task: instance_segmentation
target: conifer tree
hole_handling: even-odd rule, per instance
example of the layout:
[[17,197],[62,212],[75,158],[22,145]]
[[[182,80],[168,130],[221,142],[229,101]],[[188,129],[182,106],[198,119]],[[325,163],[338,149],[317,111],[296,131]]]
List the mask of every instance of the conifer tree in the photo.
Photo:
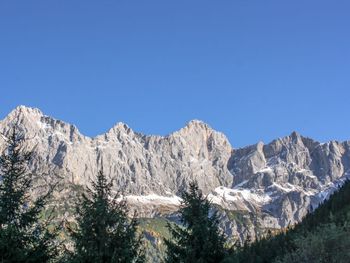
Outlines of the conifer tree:
[[57,231],[53,230],[49,231],[50,218],[45,222],[40,219],[52,191],[50,189],[47,194],[41,196],[34,200],[30,195],[33,184],[34,175],[29,172],[27,167],[32,157],[32,152],[25,151],[23,145],[25,140],[23,135],[14,127],[9,137],[1,136],[5,140],[7,146],[0,157],[0,258],[0,262],[49,262],[57,256],[58,252],[56,245],[55,239]]
[[92,182],[92,189],[87,189],[87,194],[83,194],[76,207],[77,218],[77,228],[70,231],[75,245],[75,251],[73,252],[72,261],[82,263],[107,263],[118,262],[123,263],[140,262],[144,262],[144,257],[141,238],[137,233],[137,228],[138,224],[135,216],[130,220],[128,217],[128,208],[125,200],[120,200],[118,193],[112,197],[112,182],[109,182],[101,170],[98,174],[96,182]]
[[226,255],[224,245],[226,241],[218,226],[219,222],[217,213],[212,211],[210,202],[206,198],[199,189],[196,182],[190,183],[189,191],[182,194],[182,206],[179,211],[181,218],[182,226],[168,224],[168,227],[172,236],[172,240],[167,239],[165,242],[167,249],[166,262],[171,263],[179,262],[188,263],[216,263],[222,261]]

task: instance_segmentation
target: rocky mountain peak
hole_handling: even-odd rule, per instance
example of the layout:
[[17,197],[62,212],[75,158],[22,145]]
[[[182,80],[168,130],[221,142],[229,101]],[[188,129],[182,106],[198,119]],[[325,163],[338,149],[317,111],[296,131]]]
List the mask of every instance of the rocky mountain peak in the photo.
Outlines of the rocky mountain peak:
[[21,114],[26,115],[44,115],[40,109],[33,107],[29,107],[24,105],[20,105],[16,107],[10,114],[19,115]]
[[7,117],[0,122],[2,127],[1,131],[3,134],[7,134],[12,127],[16,126],[21,130],[25,132],[29,130],[33,131],[38,129],[38,124],[40,121],[44,116],[42,112],[39,109],[35,108],[27,107],[22,105],[17,107],[9,113]]
[[113,126],[113,127],[106,133],[110,135],[124,133],[128,134],[133,133],[134,133],[132,129],[126,124],[122,122],[119,122]]
[[303,136],[297,132],[295,131],[294,131],[288,136],[292,142],[298,144],[302,144],[303,142],[302,140]]
[[173,133],[174,135],[178,134],[184,137],[202,136],[205,136],[213,132],[214,130],[207,124],[202,121],[198,120],[190,120],[185,126],[179,130]]
[[9,113],[6,119],[7,119],[10,121],[18,123],[19,122],[24,120],[22,119],[31,119],[29,120],[39,119],[44,115],[39,109],[25,106],[23,105],[21,105],[17,107]]
[[21,105],[17,107],[9,113],[7,117],[0,122],[0,130],[3,134],[7,134],[11,128],[15,125],[25,134],[26,138],[30,138],[32,144],[39,141],[42,142],[46,142],[47,140],[51,143],[52,141],[63,142],[70,144],[75,141],[81,141],[83,136],[81,135],[76,126],[70,124],[60,120],[51,117],[46,115],[40,110],[36,108]]
[[211,127],[206,123],[200,120],[196,119],[189,121],[186,125],[185,127],[190,128],[188,129],[195,128],[207,129],[211,129]]

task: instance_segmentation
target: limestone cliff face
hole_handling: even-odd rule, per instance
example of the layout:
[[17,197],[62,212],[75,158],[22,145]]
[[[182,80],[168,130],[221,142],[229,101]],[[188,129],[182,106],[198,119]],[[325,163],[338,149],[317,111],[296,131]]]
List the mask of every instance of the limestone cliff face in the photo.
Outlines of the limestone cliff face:
[[189,181],[196,179],[207,194],[213,189],[221,185],[228,186],[232,185],[232,176],[227,167],[227,163],[231,155],[231,147],[226,137],[221,133],[214,131],[207,125],[199,121],[192,121],[184,128],[166,137],[154,136],[148,136],[135,132],[125,124],[119,123],[106,133],[94,138],[90,138],[82,135],[75,126],[63,122],[46,116],[39,110],[21,106],[10,113],[0,124],[0,130],[6,135],[12,125],[16,124],[25,134],[29,148],[35,148],[36,157],[33,164],[33,169],[45,168],[48,172],[54,172],[62,175],[65,181],[77,184],[88,184],[90,178],[94,177],[99,169],[103,168],[105,173],[116,181],[115,187],[128,194],[139,195],[147,195],[151,194],[166,195],[177,194],[187,186]]
[[[212,201],[227,211],[242,211],[256,215],[254,223],[262,227],[275,228],[285,227],[298,221],[328,195],[350,175],[350,142],[338,142],[334,141],[322,144],[293,132],[290,136],[278,139],[268,144],[260,143],[240,149],[233,149],[224,134],[211,129],[206,123],[195,120],[188,123],[184,128],[167,136],[148,136],[135,132],[125,124],[119,123],[106,133],[93,138],[82,135],[75,126],[47,116],[37,109],[19,106],[0,122],[0,130],[5,136],[13,125],[17,125],[25,134],[28,149],[34,149],[35,157],[31,164],[31,169],[46,174],[48,180],[52,174],[59,175],[65,185],[86,186],[102,167],[107,175],[115,180],[115,191],[122,191],[129,196],[130,203],[148,215],[153,216],[158,207],[167,208],[163,211],[170,212],[176,209],[179,203],[178,195],[194,179],[198,181],[200,187]],[[242,232],[241,227],[227,215],[223,215],[224,227],[228,233]],[[4,141],[0,137],[0,149],[4,148]]]
[[238,185],[241,188],[251,189],[255,191],[259,189],[270,197],[269,201],[264,203],[261,207],[262,211],[274,217],[271,220],[271,226],[281,226],[283,227],[301,220],[308,210],[314,208],[330,194],[335,189],[343,183],[346,178],[350,175],[350,167],[349,142],[342,143],[334,141],[322,144],[311,139],[305,138],[294,132],[289,136],[276,140],[266,145],[261,143],[238,150],[234,152],[229,161],[229,168],[234,179],[233,188]]

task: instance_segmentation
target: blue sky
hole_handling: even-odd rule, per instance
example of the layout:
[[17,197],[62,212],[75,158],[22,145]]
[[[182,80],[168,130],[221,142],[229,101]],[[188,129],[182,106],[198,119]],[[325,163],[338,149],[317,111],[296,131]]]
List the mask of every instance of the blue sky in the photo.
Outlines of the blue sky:
[[15,106],[22,104],[39,108],[45,113],[76,125],[83,134],[91,136],[103,133],[120,121],[127,123],[134,130],[148,134],[167,134],[182,127],[191,119],[201,119],[216,129],[225,133],[234,147],[238,147],[287,135],[295,130],[306,136],[322,141],[333,139],[343,140],[350,139],[350,1],[303,1],[251,1],[247,0],[199,1],[186,0],[168,1],[161,0],[133,1],[122,0],[104,1],[70,0],[20,1],[0,1],[0,119],[4,118]]

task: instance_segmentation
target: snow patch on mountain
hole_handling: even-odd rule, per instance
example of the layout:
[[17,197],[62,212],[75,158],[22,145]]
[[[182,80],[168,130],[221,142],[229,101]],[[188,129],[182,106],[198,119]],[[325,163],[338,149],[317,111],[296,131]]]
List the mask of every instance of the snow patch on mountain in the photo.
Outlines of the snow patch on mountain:
[[220,186],[222,187],[215,188],[213,192],[208,195],[208,199],[212,202],[219,205],[224,205],[232,203],[234,204],[248,202],[255,203],[253,204],[260,205],[265,204],[271,201],[271,197],[263,192],[264,191],[255,191],[251,189],[242,189],[244,188],[237,189],[239,188],[232,189],[224,187]]
[[172,196],[162,196],[154,194],[150,194],[150,195],[141,196],[133,195],[129,195],[125,196],[126,201],[131,204],[136,203],[138,203],[146,205],[151,203],[151,204],[155,205],[156,204],[167,205],[171,205],[180,206],[182,199],[179,197],[174,195]]

